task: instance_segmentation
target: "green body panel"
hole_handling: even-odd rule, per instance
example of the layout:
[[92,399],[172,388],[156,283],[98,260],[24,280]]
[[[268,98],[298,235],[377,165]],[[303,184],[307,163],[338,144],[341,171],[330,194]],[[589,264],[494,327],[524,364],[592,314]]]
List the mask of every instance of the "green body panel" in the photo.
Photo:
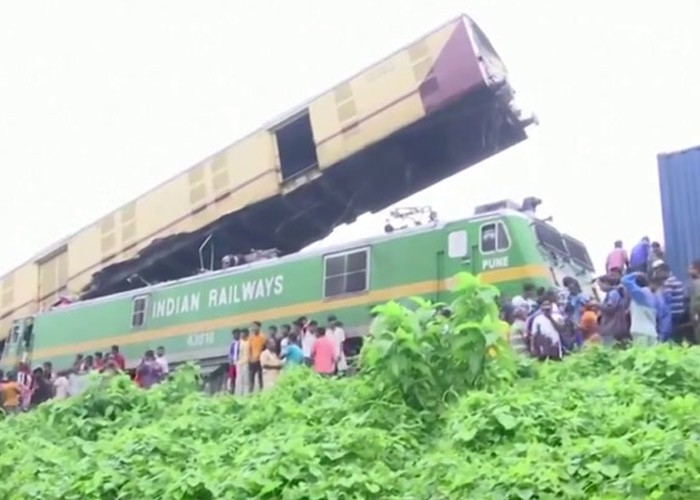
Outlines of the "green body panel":
[[[263,322],[263,327],[288,323],[303,315],[322,321],[330,314],[335,314],[342,320],[349,335],[363,335],[370,320],[371,307],[387,300],[419,295],[432,300],[450,300],[449,279],[460,271],[472,272],[497,285],[505,295],[519,294],[525,281],[541,286],[555,285],[555,263],[559,273],[590,277],[590,273],[569,263],[553,262],[549,254],[537,242],[529,217],[508,211],[419,229],[402,231],[323,251],[304,253],[193,277],[179,281],[76,304],[39,315],[35,318],[32,347],[26,354],[34,365],[50,359],[58,369],[70,366],[76,354],[108,350],[112,344],[118,344],[131,366],[148,350],[163,344],[171,361],[219,359],[227,353],[231,328],[249,325],[254,319]],[[365,248],[369,251],[369,282],[366,291],[324,299],[324,269],[326,256]],[[509,240],[507,248],[491,252],[481,251],[482,225],[502,222]],[[466,230],[468,256],[450,256],[449,234]],[[145,324],[132,328],[135,302],[146,296]],[[17,362],[16,347],[10,344],[6,348],[0,366],[7,369]]]

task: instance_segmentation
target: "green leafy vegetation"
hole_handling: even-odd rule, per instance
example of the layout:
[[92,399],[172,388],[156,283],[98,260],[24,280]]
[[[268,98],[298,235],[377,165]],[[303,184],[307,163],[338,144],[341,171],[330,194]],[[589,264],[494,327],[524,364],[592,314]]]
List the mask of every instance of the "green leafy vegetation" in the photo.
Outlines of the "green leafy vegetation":
[[440,313],[442,306],[422,303],[413,311],[392,302],[379,307],[371,338],[362,352],[362,374],[348,379],[324,380],[304,369],[288,371],[273,390],[252,397],[208,396],[197,392],[196,371],[191,367],[180,370],[174,380],[146,392],[125,378],[100,379],[80,398],[46,404],[29,414],[6,418],[0,425],[0,498],[10,500],[173,499],[392,499],[401,500],[510,499],[700,499],[700,349],[667,347],[618,351],[594,347],[559,363],[542,364],[515,358],[504,343],[493,300],[495,291],[467,275],[459,277],[460,293],[448,317]]

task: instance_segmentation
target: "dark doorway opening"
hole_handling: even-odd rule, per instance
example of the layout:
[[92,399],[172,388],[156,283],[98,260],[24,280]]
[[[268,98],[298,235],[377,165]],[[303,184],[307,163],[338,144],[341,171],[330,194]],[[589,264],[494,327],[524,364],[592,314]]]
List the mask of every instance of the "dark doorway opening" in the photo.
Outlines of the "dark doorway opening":
[[306,112],[275,131],[279,153],[282,176],[283,180],[288,179],[318,164],[315,145],[309,116],[308,112]]

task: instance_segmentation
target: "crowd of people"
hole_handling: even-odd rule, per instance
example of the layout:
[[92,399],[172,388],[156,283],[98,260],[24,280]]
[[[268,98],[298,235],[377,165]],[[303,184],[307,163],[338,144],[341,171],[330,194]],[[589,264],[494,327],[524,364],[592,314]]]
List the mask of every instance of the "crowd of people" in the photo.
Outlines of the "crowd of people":
[[275,325],[268,326],[268,335],[263,334],[261,322],[253,322],[250,328],[233,329],[229,352],[228,391],[240,395],[268,388],[274,385],[282,368],[305,364],[313,368],[315,372],[323,376],[342,375],[348,370],[346,336],[342,325],[334,315],[327,318],[326,326],[319,325],[316,320],[301,317],[291,324]]
[[[302,317],[290,325],[270,325],[266,336],[262,331],[262,324],[256,320],[249,328],[234,329],[228,355],[228,392],[242,395],[272,387],[282,369],[286,367],[305,364],[321,375],[328,376],[345,373],[348,368],[346,338],[342,325],[335,316],[329,316],[326,326],[320,326],[317,321]],[[138,386],[147,389],[160,382],[168,376],[170,371],[164,347],[146,351],[135,369],[127,371],[126,361],[116,344],[108,353],[96,352],[90,355],[78,354],[69,370],[55,371],[51,362],[46,362],[32,371],[27,363],[20,363],[17,371],[4,373],[0,370],[0,407],[9,414],[27,410],[53,398],[62,399],[81,394],[86,388],[88,375],[93,372],[111,375],[128,372]]]
[[628,254],[621,241],[616,241],[605,262],[606,273],[595,280],[603,295],[602,299],[594,287],[592,296],[584,293],[579,282],[573,276],[563,279],[564,292],[557,289],[538,289],[530,283],[524,285],[522,294],[515,297],[503,309],[504,318],[510,322],[510,341],[516,349],[541,359],[560,359],[586,342],[601,342],[608,345],[617,344],[653,345],[659,342],[700,343],[700,260],[689,264],[691,282],[687,286],[673,274],[665,261],[662,246],[644,237]]
[[[687,286],[674,275],[665,261],[663,248],[645,237],[628,253],[618,240],[606,259],[605,274],[597,278],[592,294],[585,293],[577,279],[567,276],[563,281],[563,288],[539,289],[528,283],[523,286],[522,294],[503,304],[502,317],[510,324],[509,339],[515,349],[541,359],[559,359],[586,343],[653,345],[665,341],[700,343],[700,261],[691,262],[688,270],[693,282]],[[226,391],[242,395],[272,387],[284,368],[304,364],[323,376],[343,375],[349,370],[348,359],[354,352],[347,340],[343,326],[335,316],[329,316],[325,325],[303,316],[291,324],[269,325],[265,334],[261,323],[255,320],[249,328],[234,328],[228,355]],[[97,352],[91,355],[78,354],[70,370],[55,372],[50,361],[33,370],[25,363],[20,363],[17,371],[4,374],[0,371],[0,394],[3,409],[10,413],[25,410],[52,398],[62,399],[79,394],[85,389],[87,374],[94,372],[116,374],[126,372],[126,362],[117,345],[107,353]],[[139,386],[147,389],[165,379],[170,371],[163,346],[147,351],[130,375]]]
[[[31,370],[27,363],[20,362],[17,370],[6,374],[0,371],[0,406],[6,413],[15,413],[27,410],[53,398],[62,399],[78,395],[86,389],[87,377],[91,372],[113,375],[126,372],[126,361],[116,344],[108,353],[96,352],[91,355],[78,354],[70,369],[58,371],[54,370],[52,363],[48,362]],[[131,374],[136,384],[146,389],[159,382],[169,374],[169,368],[164,347],[160,346],[155,352],[151,350],[147,351],[136,368]]]

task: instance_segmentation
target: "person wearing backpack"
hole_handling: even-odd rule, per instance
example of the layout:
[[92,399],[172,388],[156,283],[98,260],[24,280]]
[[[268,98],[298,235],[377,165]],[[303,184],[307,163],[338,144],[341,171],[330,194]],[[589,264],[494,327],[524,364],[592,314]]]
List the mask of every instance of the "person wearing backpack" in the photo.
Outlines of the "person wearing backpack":
[[601,277],[597,280],[601,289],[606,295],[600,305],[599,328],[599,333],[602,339],[603,345],[612,345],[619,342],[623,343],[630,340],[630,333],[628,317],[628,308],[629,296],[624,288],[619,283],[615,276],[606,275]]

